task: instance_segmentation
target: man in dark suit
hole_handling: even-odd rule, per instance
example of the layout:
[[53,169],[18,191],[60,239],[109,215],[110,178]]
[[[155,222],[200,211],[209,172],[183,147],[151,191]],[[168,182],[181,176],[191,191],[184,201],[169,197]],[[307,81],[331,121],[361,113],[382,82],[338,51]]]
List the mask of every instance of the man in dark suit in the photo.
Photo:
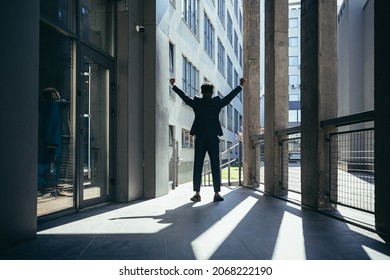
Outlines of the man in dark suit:
[[195,118],[191,129],[190,134],[195,136],[195,151],[194,158],[193,181],[193,188],[195,195],[190,199],[195,202],[201,201],[200,191],[203,163],[206,152],[208,153],[210,158],[214,192],[214,202],[223,201],[224,199],[219,195],[221,182],[220,166],[219,140],[218,136],[222,136],[223,134],[220,122],[219,121],[219,114],[222,108],[230,103],[233,99],[242,89],[246,81],[245,77],[240,79],[240,85],[233,89],[229,94],[222,98],[218,96],[212,98],[214,88],[212,84],[208,82],[202,84],[201,88],[202,98],[197,97],[191,98],[175,85],[175,78],[171,78],[170,82],[174,90],[184,102],[192,108],[195,114]]

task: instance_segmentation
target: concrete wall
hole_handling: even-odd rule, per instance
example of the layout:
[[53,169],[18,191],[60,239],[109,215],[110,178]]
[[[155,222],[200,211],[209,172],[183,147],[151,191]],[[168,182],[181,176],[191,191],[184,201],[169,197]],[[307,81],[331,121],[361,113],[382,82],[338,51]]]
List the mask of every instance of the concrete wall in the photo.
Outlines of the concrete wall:
[[38,126],[38,77],[39,55],[39,1],[22,0],[3,3],[0,15],[0,31],[5,41],[0,46],[0,52],[2,56],[2,69],[0,77],[0,92],[2,100],[0,104],[0,153],[1,157],[0,166],[0,188],[1,192],[0,201],[0,249],[35,237],[36,231],[37,204],[36,200],[37,182],[37,168]]
[[374,81],[373,72],[374,55],[373,48],[373,1],[361,0],[348,0],[342,5],[338,14],[338,52],[339,74],[338,85],[339,89],[338,106],[338,116],[343,116],[358,113],[369,110],[373,110],[373,85]]

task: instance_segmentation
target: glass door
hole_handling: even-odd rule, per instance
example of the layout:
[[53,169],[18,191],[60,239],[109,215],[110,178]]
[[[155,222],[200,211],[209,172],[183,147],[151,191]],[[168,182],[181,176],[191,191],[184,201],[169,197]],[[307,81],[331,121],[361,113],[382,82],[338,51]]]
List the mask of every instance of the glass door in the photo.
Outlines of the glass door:
[[86,48],[81,51],[82,57],[81,61],[80,84],[80,88],[79,95],[80,99],[79,142],[79,162],[80,208],[110,200],[112,196],[110,187],[112,168],[112,124],[111,107],[113,103],[111,99],[112,94],[113,74],[113,63],[108,59]]

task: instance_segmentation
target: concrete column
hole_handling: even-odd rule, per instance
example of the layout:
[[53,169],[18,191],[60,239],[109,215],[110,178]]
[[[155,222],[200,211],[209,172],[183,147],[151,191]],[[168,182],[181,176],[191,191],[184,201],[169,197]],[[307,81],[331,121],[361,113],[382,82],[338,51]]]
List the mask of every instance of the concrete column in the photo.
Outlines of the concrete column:
[[35,238],[37,219],[37,174],[38,136],[39,54],[39,8],[39,1],[22,0],[3,2],[0,14],[0,31],[3,37],[3,42],[0,46],[0,52],[2,56],[2,68],[0,78],[0,92],[1,96],[0,109],[0,129],[1,133],[0,142],[0,189],[1,193],[0,200],[0,250],[25,241]]
[[249,0],[243,2],[244,26],[243,46],[244,54],[244,75],[248,80],[247,84],[245,85],[243,97],[243,172],[244,170],[243,183],[244,186],[255,186],[259,184],[256,181],[256,172],[259,168],[260,160],[259,156],[254,155],[252,136],[260,133],[260,0]]
[[337,0],[322,1],[302,0],[301,5],[301,75],[301,148],[302,160],[301,164],[302,198],[302,204],[318,209],[326,209],[330,208],[329,197],[329,164],[328,159],[329,147],[327,141],[328,134],[334,129],[324,129],[319,126],[321,121],[337,117],[337,50],[336,46],[337,38]]
[[375,88],[374,92],[375,114],[375,221],[377,230],[386,234],[388,240],[390,235],[390,202],[389,204],[390,190],[389,186],[390,178],[390,174],[388,166],[390,155],[390,139],[388,135],[390,128],[390,94],[390,70],[389,66],[390,60],[390,55],[387,44],[388,32],[388,12],[390,4],[386,1],[374,1],[374,50],[375,55],[374,62],[374,78]]
[[155,0],[145,0],[144,5],[145,30],[144,35],[144,141],[144,197],[151,198],[161,196],[169,192],[169,159],[168,155],[169,137],[168,88],[169,70],[168,72],[169,42],[167,35],[168,31],[168,19],[169,0],[153,1]]
[[129,1],[121,0],[117,2],[117,62],[117,106],[116,123],[117,127],[116,144],[116,201],[121,202],[126,202],[142,198],[144,194],[143,169],[143,130],[144,132],[143,119],[144,85],[141,72],[144,73],[144,63],[143,59],[144,49],[144,33],[140,33],[136,31],[136,25],[141,25],[144,21],[143,17],[144,13],[143,0]]
[[275,195],[283,195],[286,191],[282,190],[281,181],[282,183],[281,160],[281,153],[278,136],[275,134],[279,130],[287,128],[288,124],[288,0],[265,0],[265,85],[265,179],[265,192]]

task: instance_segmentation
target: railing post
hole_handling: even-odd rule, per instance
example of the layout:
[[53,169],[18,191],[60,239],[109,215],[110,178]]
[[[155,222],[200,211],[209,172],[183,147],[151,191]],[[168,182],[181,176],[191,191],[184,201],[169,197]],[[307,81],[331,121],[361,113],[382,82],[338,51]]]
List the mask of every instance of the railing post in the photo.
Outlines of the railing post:
[[239,180],[239,186],[243,185],[242,184],[241,172],[242,168],[242,143],[240,140],[239,145],[239,160],[238,164]]
[[210,187],[211,183],[211,162],[210,161],[208,162],[209,166],[208,179],[208,184]]
[[230,176],[231,178],[230,173],[230,158],[231,160],[230,155],[231,147],[229,147],[228,150],[227,154],[228,152],[228,185],[230,186],[231,181],[230,178],[231,180]]

